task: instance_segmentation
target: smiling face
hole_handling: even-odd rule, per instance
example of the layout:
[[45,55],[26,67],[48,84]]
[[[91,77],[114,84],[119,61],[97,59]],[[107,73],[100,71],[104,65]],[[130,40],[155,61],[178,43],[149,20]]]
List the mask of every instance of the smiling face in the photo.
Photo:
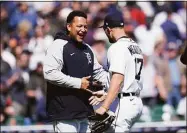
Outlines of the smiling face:
[[86,36],[87,32],[87,22],[86,18],[82,17],[76,16],[71,23],[67,24],[67,28],[69,32],[70,37],[79,42],[82,42],[83,41],[85,36]]

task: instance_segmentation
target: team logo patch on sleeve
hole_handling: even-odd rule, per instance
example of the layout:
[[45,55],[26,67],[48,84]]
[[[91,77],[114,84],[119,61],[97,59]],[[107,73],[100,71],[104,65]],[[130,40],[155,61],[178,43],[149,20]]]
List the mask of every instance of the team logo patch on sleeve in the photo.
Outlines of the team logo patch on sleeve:
[[91,65],[92,61],[90,53],[84,52],[87,58],[88,62],[89,65],[90,63]]

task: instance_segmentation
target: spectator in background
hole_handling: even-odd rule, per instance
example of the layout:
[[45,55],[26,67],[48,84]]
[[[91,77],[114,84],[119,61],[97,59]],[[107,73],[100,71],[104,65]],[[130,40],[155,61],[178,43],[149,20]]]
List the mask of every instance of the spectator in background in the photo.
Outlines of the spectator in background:
[[16,59],[16,61],[19,59],[23,51],[23,47],[21,45],[17,45],[13,50],[12,48],[12,53],[13,53]]
[[18,40],[15,38],[9,38],[8,45],[7,49],[11,52],[13,52],[13,50],[17,45],[18,47]]
[[171,83],[170,74],[168,61],[164,56],[164,50],[165,42],[165,38],[162,39],[156,42],[154,49],[154,52],[152,56],[151,55],[151,60],[152,60],[157,72],[163,79],[164,84],[165,88],[169,89],[167,91],[171,90],[172,86],[171,88]]
[[1,80],[4,79],[6,79],[7,78],[9,73],[11,72],[11,68],[9,64],[4,60],[1,58],[1,55],[0,58],[0,70]]
[[[176,24],[174,22],[173,23],[171,19],[172,15],[172,10],[173,9],[169,8],[166,10],[167,14],[167,19],[161,26],[167,38],[167,42],[172,42],[176,43],[180,40],[182,39],[178,28]],[[177,44],[180,45],[180,43]]]
[[23,49],[25,49],[26,48],[30,38],[29,33],[29,32],[32,28],[31,24],[28,20],[24,20],[20,22],[17,26],[16,30],[12,33],[10,37],[9,46],[13,53],[14,51],[15,50],[17,46],[19,46]]
[[0,53],[1,59],[5,61],[9,64],[12,69],[14,69],[16,66],[16,58],[15,57],[11,52],[4,48],[4,46],[5,44],[1,42],[0,47]]
[[8,13],[5,7],[3,7],[2,3],[0,6],[0,19],[1,17],[0,21],[1,29],[1,33],[6,33],[8,31],[9,27],[8,26],[8,22],[9,18],[8,17]]
[[[82,3],[83,2],[76,1],[71,3],[72,10],[80,10],[82,6],[81,7]],[[83,8],[83,10],[84,10],[84,9]]]
[[9,88],[9,92],[13,102],[12,101],[12,105],[15,111],[15,115],[25,115],[26,108],[25,107],[27,103],[27,101],[25,93],[25,85],[28,83],[29,79],[28,67],[29,59],[29,53],[25,51],[23,51],[20,56],[17,62],[17,65],[15,69],[14,68],[10,74],[9,78],[6,82],[6,86]]
[[88,32],[84,40],[85,40],[85,42],[89,44],[93,44],[95,40],[94,38],[94,34],[95,34],[97,30],[96,30],[98,26],[99,28],[99,26],[102,21],[102,14],[97,15],[99,16],[93,17],[93,19],[90,25],[88,25],[88,29],[89,27]]
[[6,124],[8,119],[11,120],[9,119],[15,120],[15,118],[11,118],[15,116],[15,110],[12,105],[12,101],[10,96],[9,94],[9,90],[6,85],[6,80],[1,78],[0,83],[0,109],[1,107],[0,114],[0,124]]
[[[7,117],[13,116],[15,114],[15,110],[14,112],[12,105],[11,107],[11,102],[10,98],[9,89],[7,85],[7,81],[10,80],[9,74],[11,73],[12,69],[8,62],[6,61],[6,57],[5,59],[2,57],[5,57],[5,56],[2,56],[3,48],[4,45],[1,42],[0,55],[0,76],[1,74],[0,79],[0,124],[5,124],[7,119],[9,118]],[[7,55],[11,55],[10,53]],[[12,58],[8,58],[7,59],[11,59]],[[9,61],[11,60],[7,60]],[[8,102],[9,100],[10,102]],[[7,56],[8,57],[10,56]]]
[[21,21],[18,25],[16,31],[17,29],[17,35],[15,32],[13,37],[17,39],[18,41],[18,45],[20,45],[24,48],[28,46],[27,45],[30,39],[30,35],[29,34],[30,30],[33,30],[31,24],[28,20],[25,20]]
[[[150,114],[150,109],[152,109],[157,103],[158,105],[158,101],[157,97],[160,96],[160,98],[164,101],[166,101],[167,97],[167,90],[164,85],[163,80],[163,79],[158,73],[152,61],[149,56],[145,53],[144,54],[144,65],[142,69],[143,83],[143,88],[140,94],[140,95],[142,98],[143,104],[144,106],[142,114],[142,118],[140,119],[144,119],[146,121],[151,121]],[[147,117],[146,119],[145,116]],[[145,115],[149,115],[147,116]]]
[[31,58],[35,56],[36,58],[40,58],[42,60],[44,58],[45,52],[47,48],[53,41],[53,37],[51,36],[49,36],[49,37],[45,35],[44,30],[44,28],[40,26],[37,26],[35,29],[35,33],[34,37],[31,38],[29,42],[27,47],[29,51],[33,53],[32,57]]
[[58,14],[59,19],[63,22],[65,22],[67,17],[68,16],[71,11],[72,13],[72,9],[68,7],[65,7],[61,9],[60,10]]
[[135,40],[134,33],[134,29],[136,28],[137,24],[138,23],[134,20],[132,18],[130,11],[128,7],[123,7],[122,9],[124,21],[124,29],[128,36],[132,38],[134,40]]
[[16,9],[17,8],[18,8],[17,4],[19,3],[15,1],[5,1],[7,2],[3,2],[1,3],[2,7],[6,8],[7,12],[8,12],[8,16],[10,16]]
[[184,73],[183,71],[182,73],[181,65],[177,57],[178,48],[176,44],[174,43],[169,43],[167,49],[167,54],[169,62],[169,69],[171,76],[171,81],[172,87],[171,91],[170,91],[168,96],[167,103],[168,104],[171,106],[176,107],[181,99],[181,95],[180,90],[181,80]]
[[102,26],[103,20],[102,18],[104,17],[104,12],[101,12],[99,15],[94,18],[93,17],[93,21],[89,30],[88,29],[88,33],[85,39],[85,41],[90,42],[90,44],[93,44],[94,42],[94,40],[105,40],[105,41],[107,40],[107,36],[105,34],[102,29],[98,28],[101,24]]
[[8,89],[6,85],[6,80],[8,80],[8,75],[11,71],[11,67],[10,66],[7,62],[3,60],[1,56],[0,57],[0,76],[1,74],[0,81],[0,109],[1,107],[0,112],[0,124],[4,124],[6,120],[8,115],[12,115],[6,111],[7,109],[6,110],[7,106],[7,100],[9,95],[8,93]]
[[183,7],[176,12],[182,17],[180,18],[182,18],[185,25],[187,24],[187,19],[186,21],[187,17],[186,18],[187,12],[186,14],[187,10],[187,5],[186,1],[183,1],[182,4]]
[[[1,91],[0,98],[0,109],[1,107],[0,114],[0,124],[3,125],[5,124],[6,118],[5,110],[5,106],[6,102],[5,104],[5,99],[3,95],[2,96],[2,92]],[[0,87],[2,90],[3,86],[1,82],[0,80]]]
[[106,71],[107,69],[107,57],[106,53],[107,55],[106,50],[106,44],[104,40],[95,40],[91,46],[95,53],[98,61],[104,68]]
[[150,60],[146,54],[145,51],[143,55],[144,59],[144,64],[142,70],[143,87],[142,92],[141,90],[140,97],[142,98],[143,106],[144,104],[143,108],[142,113],[140,120],[143,121],[151,121],[151,116],[150,114],[151,108],[155,106],[156,104],[156,98],[158,93],[155,87],[155,82],[156,70],[154,66],[150,61]]
[[1,55],[0,58],[0,73],[1,77],[0,78],[1,84],[1,88],[0,88],[2,93],[3,90],[1,89],[6,88],[4,86],[6,85],[6,81],[8,78],[9,74],[11,71],[12,70],[10,66],[6,61],[6,60],[3,59]]
[[166,3],[163,7],[163,11],[162,11],[155,15],[154,19],[152,24],[154,25],[161,26],[167,19],[167,15],[168,17],[167,13],[169,10],[173,12],[171,14],[171,21],[175,23],[177,26],[182,37],[185,38],[186,38],[186,28],[185,24],[184,24],[182,19],[181,16],[180,16],[176,13],[172,11],[174,10],[171,10],[170,4],[168,3]]
[[43,72],[43,66],[41,62],[37,62],[39,63],[35,63],[35,68],[30,74],[30,79],[28,85],[27,83],[27,88],[26,93],[28,101],[27,108],[27,116],[31,118],[33,120],[31,121],[37,122],[35,121],[39,122],[43,121],[46,117],[45,108],[45,102],[46,90],[45,92],[46,86],[46,82],[44,81]]
[[137,22],[138,25],[143,25],[141,24],[145,25],[146,23],[146,17],[144,13],[139,6],[138,7],[135,1],[128,1],[127,4],[128,8],[129,7],[131,15],[133,20]]
[[152,18],[146,18],[146,24],[144,25],[140,25],[135,28],[134,33],[135,36],[141,48],[146,50],[147,51],[152,55],[154,51],[154,48],[155,44],[159,38],[163,38],[164,37],[164,33],[162,29],[158,26],[156,26],[152,25]]
[[32,30],[37,24],[37,15],[35,11],[35,9],[34,11],[31,7],[30,8],[26,2],[19,2],[17,5],[18,7],[11,16],[10,18],[9,25],[12,29],[16,29],[17,26],[21,21],[26,20],[30,22],[32,26]]
[[29,1],[31,2],[27,2],[28,6],[32,6],[37,13],[37,14],[42,15],[44,16],[49,14],[54,10],[55,6],[55,2],[51,1],[46,2],[48,1],[42,2],[44,1]]
[[[26,68],[28,63],[28,59],[26,53],[22,53],[22,56],[20,56],[19,60],[18,60],[16,68],[12,69],[14,70],[5,71],[8,68],[4,62],[1,62],[2,65],[4,65],[4,68],[3,66],[1,67],[5,69],[2,71],[6,74],[0,73],[4,75],[1,80],[1,85],[2,99],[4,99],[0,102],[4,101],[4,111],[5,117],[8,116],[7,120],[5,121],[10,125],[21,124],[17,118],[20,117],[23,119],[25,112],[25,105],[27,104],[27,100],[26,100],[24,88],[26,83],[29,79],[27,78],[29,77],[28,73],[24,72]],[[6,66],[6,69],[5,68]]]
[[147,17],[151,17],[149,18],[154,17],[155,11],[153,8],[153,6],[151,2],[154,2],[152,1],[137,1],[136,3],[142,10],[146,16]]

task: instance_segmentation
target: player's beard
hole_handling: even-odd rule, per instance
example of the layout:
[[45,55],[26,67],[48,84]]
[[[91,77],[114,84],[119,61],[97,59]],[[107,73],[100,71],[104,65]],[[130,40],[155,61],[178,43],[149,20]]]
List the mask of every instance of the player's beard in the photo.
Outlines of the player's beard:
[[115,40],[109,37],[109,42],[111,43],[115,43]]
[[115,43],[115,40],[111,37],[109,32],[105,32],[108,38],[110,43]]

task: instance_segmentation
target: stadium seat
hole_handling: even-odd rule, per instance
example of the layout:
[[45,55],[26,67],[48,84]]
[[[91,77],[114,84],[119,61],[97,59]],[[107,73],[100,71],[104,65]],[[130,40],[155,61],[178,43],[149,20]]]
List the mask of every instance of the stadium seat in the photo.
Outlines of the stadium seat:
[[157,105],[154,107],[153,108],[151,111],[151,117],[153,122],[156,121],[162,121],[162,116],[163,112],[162,107],[163,109],[163,105]]

